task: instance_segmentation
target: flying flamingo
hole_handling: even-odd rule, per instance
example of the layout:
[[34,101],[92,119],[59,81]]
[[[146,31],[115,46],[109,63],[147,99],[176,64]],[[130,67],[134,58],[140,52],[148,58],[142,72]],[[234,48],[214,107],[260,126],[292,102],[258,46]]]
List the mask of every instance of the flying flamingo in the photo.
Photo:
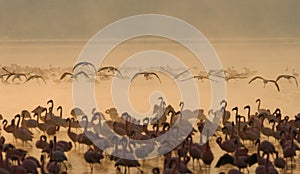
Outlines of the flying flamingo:
[[91,66],[96,74],[97,71],[95,67],[92,63],[88,62],[80,62],[78,63],[73,67],[72,71],[74,72],[74,71],[77,67],[84,66]]
[[157,77],[159,81],[161,84],[161,80],[158,75],[158,74],[154,72],[149,72],[145,71],[143,72],[139,72],[134,75],[131,79],[131,83],[137,76],[142,75],[146,78],[146,80],[152,79],[151,78],[152,75],[156,77],[156,79]]
[[120,70],[117,68],[113,66],[107,66],[100,68],[97,72],[101,73],[103,71],[112,72],[114,75],[116,71],[117,73],[118,71],[118,74],[122,77],[123,76]]
[[196,75],[182,80],[180,81],[186,81],[194,78],[195,79],[200,80],[204,81],[202,80],[205,79],[212,80],[207,76],[200,75]]
[[264,82],[264,89],[266,85],[266,84],[271,83],[273,83],[276,87],[279,93],[280,91],[280,89],[278,84],[277,81],[273,80],[266,79],[260,76],[257,76],[253,78],[249,81],[249,85],[250,84],[255,80],[259,79],[262,80],[263,84]]
[[276,81],[277,83],[280,79],[284,78],[289,80],[289,83],[291,79],[294,79],[297,87],[298,87],[298,83],[296,77],[291,75],[280,75],[276,78]]
[[41,75],[33,75],[29,77],[24,83],[26,83],[31,80],[36,79],[41,79],[46,85],[46,81],[45,81],[44,77],[41,76]]
[[189,68],[177,74],[175,74],[169,71],[163,67],[160,68],[169,74],[174,78],[172,79],[178,79],[178,78],[192,69],[194,68]]
[[78,80],[78,76],[81,75],[83,75],[87,78],[89,78],[88,74],[83,71],[81,71],[75,74],[69,73],[71,72],[66,72],[61,75],[60,80],[62,80],[67,76],[69,76],[74,79]]

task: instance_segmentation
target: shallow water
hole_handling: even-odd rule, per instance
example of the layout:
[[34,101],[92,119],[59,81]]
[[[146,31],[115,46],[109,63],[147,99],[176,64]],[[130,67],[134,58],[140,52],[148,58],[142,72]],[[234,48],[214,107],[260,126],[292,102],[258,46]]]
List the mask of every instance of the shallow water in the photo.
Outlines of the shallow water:
[[[30,84],[20,85],[5,85],[5,87],[1,84],[2,88],[1,97],[2,95],[1,106],[2,113],[5,118],[11,118],[23,109],[32,110],[38,105],[47,106],[46,103],[50,98],[54,100],[55,107],[62,105],[64,110],[62,115],[67,118],[72,107],[72,102],[71,83],[66,83],[58,85],[53,84],[43,85]],[[87,150],[85,146],[81,146],[80,148],[74,149],[70,152],[66,153],[69,160],[67,163],[69,173],[89,173],[90,171],[89,165],[84,161],[83,154]],[[211,173],[215,173],[225,171],[233,167],[229,165],[216,169],[213,167],[216,163],[219,157],[224,154],[215,142],[216,138],[214,137],[210,140],[212,149],[214,153],[215,159],[210,170]],[[94,173],[103,172],[112,173],[116,173],[114,163],[108,159],[104,159],[100,165],[95,165]],[[145,161],[144,172],[147,173],[151,173],[152,168],[157,166],[162,169],[163,165],[163,157]],[[234,93],[245,96],[246,95],[239,86],[243,86],[243,81],[239,81],[228,84],[228,91],[234,91]],[[238,106],[242,107],[250,102],[255,109],[256,105],[254,101],[257,97],[253,96],[249,96],[249,98],[245,97],[241,98]],[[262,105],[273,109],[276,105],[274,104],[281,103],[275,99],[269,101],[273,101],[273,106],[264,97]],[[41,153],[25,144],[25,149],[28,150],[29,154],[39,158]],[[66,134],[67,130],[64,128],[62,128],[58,134],[58,139],[69,140]],[[229,98],[229,109],[237,102],[230,102],[239,99],[239,95],[233,97],[233,95],[228,95]],[[1,134],[8,138],[8,142],[12,142],[12,135],[7,135],[3,130]],[[39,137],[39,134],[35,133],[35,138],[31,143],[33,146]],[[203,168],[200,172],[196,165],[194,173],[201,173],[205,171]],[[99,104],[104,108],[110,108],[112,105]],[[255,153],[255,148],[254,145],[249,145],[249,149],[254,149],[251,153]],[[289,109],[291,104],[290,101],[297,98],[297,94],[294,98],[286,99],[290,104]],[[132,102],[140,107],[145,105],[138,102]],[[103,96],[102,94],[101,101],[108,99],[109,96]],[[256,165],[250,168],[250,173],[253,173]],[[278,92],[271,93],[269,89],[270,98]],[[205,83],[200,83],[201,87],[205,89]],[[189,168],[192,169],[192,162],[189,163]],[[297,166],[300,162],[297,156]],[[17,146],[22,147],[21,142]],[[285,94],[281,94],[283,95],[278,97],[284,97]],[[245,115],[245,111],[240,111]],[[99,88],[100,84],[95,86]],[[136,171],[136,169],[131,169],[132,171]],[[294,93],[298,93],[297,89]],[[176,102],[174,102],[174,106],[176,106]],[[199,136],[197,135],[197,139],[199,140]],[[274,142],[274,141],[271,137],[271,141]],[[101,109],[102,112],[105,109]],[[279,149],[278,143],[276,143]],[[142,161],[140,161],[141,165]]]
[[[217,44],[213,44],[225,68],[235,66],[237,71],[243,71],[243,67],[247,67],[258,72],[257,75],[263,75],[267,77],[274,78],[279,74],[284,73],[290,73],[293,67],[297,73],[300,63],[298,58],[300,54],[300,44],[285,45],[283,44]],[[38,84],[34,81],[24,84],[6,84],[0,83],[0,112],[5,118],[9,119],[24,109],[31,110],[39,105],[46,106],[46,102],[50,99],[54,100],[55,108],[60,105],[63,106],[63,113],[64,117],[68,117],[73,106],[72,91],[72,84],[67,82],[59,84],[50,83],[44,84]],[[281,92],[277,92],[274,86],[267,85],[264,89],[261,82],[256,82],[248,85],[249,78],[243,80],[233,81],[229,81],[227,85],[227,91],[228,111],[235,106],[241,108],[249,104],[252,108],[252,112],[255,112],[257,106],[255,102],[256,98],[261,98],[262,102],[261,108],[268,108],[272,111],[279,107],[282,109],[283,116],[288,115],[292,117],[300,112],[300,106],[297,101],[300,101],[300,91],[295,84],[284,80],[280,82]],[[51,61],[53,65],[62,66],[72,66],[76,60],[82,45],[75,44],[70,46],[26,46],[0,46],[0,57],[4,57],[2,65],[19,62],[20,65],[25,65],[47,67]],[[149,103],[149,95],[156,90],[162,90],[169,104],[173,105],[176,110],[180,109],[178,105],[180,101],[177,88],[168,76],[161,75],[162,84],[156,84],[153,80],[145,81],[141,78],[136,81],[131,85],[129,93],[131,103],[137,111],[144,112],[151,110],[152,106]],[[89,165],[84,160],[83,155],[87,148],[82,146],[67,153],[68,160],[67,164],[69,173],[90,173]],[[102,112],[108,108],[114,107],[110,90],[111,80],[105,80],[96,84],[95,89],[98,108]],[[211,98],[210,89],[210,85],[208,81],[197,81],[200,95],[200,107],[204,109],[206,115],[210,107],[210,102]],[[230,165],[215,169],[214,167],[219,157],[224,154],[215,142],[215,136],[210,140],[215,158],[211,166],[210,173],[214,173],[225,172],[232,167]],[[136,45],[129,50],[127,46],[121,46],[112,53],[107,63],[116,62],[121,62],[114,57],[122,55],[125,57],[138,50],[143,50]],[[106,172],[109,173],[116,173],[114,163],[105,158],[100,165],[95,165],[94,173]],[[151,173],[152,168],[158,166],[162,171],[163,163],[163,157],[145,161],[144,173]],[[29,154],[39,158],[40,152],[26,145],[24,148],[28,150]],[[192,56],[187,53],[178,51],[171,47],[166,47],[166,49],[172,50],[181,57]],[[68,140],[66,133],[66,129],[62,128],[58,135],[58,139],[63,139]],[[292,173],[298,173],[300,161],[297,155],[296,160],[297,167]],[[1,133],[6,137],[9,142],[12,142],[12,137],[3,131]],[[39,138],[39,134],[35,134],[35,139],[30,143],[34,146],[35,142]],[[195,173],[204,173],[206,170],[199,170],[196,165]],[[254,173],[257,164],[250,168],[250,173]],[[255,152],[255,146],[250,144],[251,153]],[[241,115],[247,115],[244,110],[240,109]],[[192,73],[197,74],[199,70],[192,70]],[[192,170],[192,163],[190,162],[188,167]],[[136,173],[136,169],[131,169],[131,173]],[[278,146],[271,137],[270,140]],[[286,67],[289,67],[289,71],[285,71]],[[26,57],[20,62],[22,56]],[[56,61],[62,59],[61,63]],[[186,64],[193,64],[191,61]],[[20,143],[18,147],[22,147]],[[291,173],[290,169],[287,173]]]

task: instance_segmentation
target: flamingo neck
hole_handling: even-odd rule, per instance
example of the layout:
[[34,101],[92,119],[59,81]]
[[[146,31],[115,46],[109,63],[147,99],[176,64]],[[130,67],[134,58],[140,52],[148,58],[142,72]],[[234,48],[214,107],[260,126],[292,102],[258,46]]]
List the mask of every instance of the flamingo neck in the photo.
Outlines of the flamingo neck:
[[258,100],[258,104],[257,111],[261,110],[260,109],[260,106],[261,102],[262,101]]
[[269,174],[269,165],[268,167],[269,163],[269,154],[267,152],[267,158],[265,164],[265,166],[266,174]]
[[260,158],[260,141],[258,141],[257,152],[257,157]]
[[248,121],[250,121],[250,106],[248,109]]
[[88,122],[87,118],[86,120],[84,130],[84,134],[87,130]]
[[40,117],[37,113],[36,115],[37,119],[37,122],[39,125],[39,121]]
[[265,127],[264,126],[264,123],[263,125],[265,118],[264,116],[263,119],[261,121],[261,128]]
[[62,107],[60,110],[60,116],[62,119]]
[[3,125],[3,127],[5,130],[8,123],[6,120]]
[[68,132],[72,131],[71,130],[71,120],[68,120],[69,124],[68,128]]
[[16,117],[18,118],[17,127],[18,128],[19,128],[20,120],[20,116]]

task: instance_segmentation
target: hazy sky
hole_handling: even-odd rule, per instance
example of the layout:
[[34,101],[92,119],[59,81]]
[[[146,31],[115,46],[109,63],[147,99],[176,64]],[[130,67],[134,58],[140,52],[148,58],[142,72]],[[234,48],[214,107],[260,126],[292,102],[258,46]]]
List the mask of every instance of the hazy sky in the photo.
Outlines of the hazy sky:
[[105,26],[119,19],[133,15],[148,13],[163,14],[173,16],[185,20],[195,26],[209,38],[238,38],[261,37],[300,37],[300,0],[251,0],[247,1],[235,0],[219,0],[212,2],[208,0],[108,0],[104,1],[88,0],[42,0],[0,0],[0,39],[88,39]]

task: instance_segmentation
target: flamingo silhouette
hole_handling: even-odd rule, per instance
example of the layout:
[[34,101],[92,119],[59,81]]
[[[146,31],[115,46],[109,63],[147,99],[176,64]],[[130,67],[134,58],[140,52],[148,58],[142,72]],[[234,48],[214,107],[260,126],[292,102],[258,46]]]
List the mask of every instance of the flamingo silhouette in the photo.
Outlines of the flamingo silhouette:
[[120,70],[113,66],[106,66],[101,68],[96,72],[100,72],[108,70],[106,71],[111,72],[112,72],[114,75],[116,71],[117,73],[118,71],[119,75],[123,76]]
[[265,87],[267,83],[271,83],[275,84],[275,85],[279,93],[280,91],[280,89],[278,84],[277,81],[273,80],[266,79],[260,76],[257,76],[253,78],[249,81],[249,85],[250,84],[255,80],[259,79],[263,81],[264,85],[264,87]]
[[131,80],[131,83],[137,76],[142,75],[147,79],[145,80],[149,80],[151,75],[153,75],[158,78],[158,79],[161,84],[161,80],[160,77],[154,72],[149,72],[145,71],[143,72],[139,72],[134,75]]
[[70,76],[72,78],[76,79],[76,81],[79,75],[83,75],[87,78],[89,78],[88,74],[83,71],[81,71],[75,74],[69,73],[71,72],[66,72],[61,75],[60,80],[63,80],[66,76]]
[[174,73],[169,71],[163,67],[160,68],[169,74],[174,78],[172,79],[177,79],[181,76],[189,71],[195,67],[187,69],[177,74]]
[[29,77],[24,83],[26,83],[31,80],[36,79],[41,79],[46,85],[46,82],[44,78],[40,75],[33,75]]
[[296,77],[291,75],[280,75],[276,78],[276,81],[277,83],[280,79],[284,78],[289,80],[289,83],[291,79],[294,79],[297,86],[298,88],[298,83]]
[[74,71],[77,67],[84,66],[91,66],[94,70],[95,74],[97,71],[95,67],[92,63],[88,62],[80,62],[78,63],[73,67],[72,72],[74,72]]

